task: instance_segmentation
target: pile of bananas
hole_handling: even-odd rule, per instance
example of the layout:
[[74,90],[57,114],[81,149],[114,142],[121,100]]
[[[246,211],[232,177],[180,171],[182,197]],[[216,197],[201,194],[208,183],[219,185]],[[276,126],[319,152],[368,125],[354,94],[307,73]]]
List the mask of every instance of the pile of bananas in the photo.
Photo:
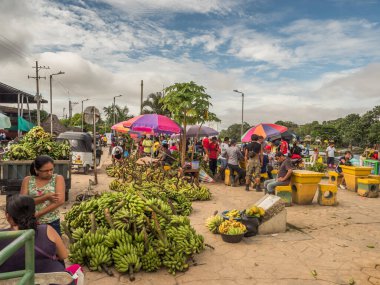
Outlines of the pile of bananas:
[[246,216],[259,218],[264,216],[265,215],[265,211],[262,207],[258,207],[254,205],[255,206],[248,207],[250,208],[245,209],[245,212]]
[[148,191],[144,191],[139,188],[135,190],[133,184],[127,185],[123,184],[121,192],[106,192],[90,199],[74,205],[65,215],[65,220],[62,225],[71,242],[69,258],[71,262],[87,266],[91,270],[95,270],[109,272],[109,267],[113,266],[118,272],[130,274],[130,280],[134,279],[134,273],[143,270],[148,272],[157,270],[163,266],[167,268],[170,273],[174,274],[178,271],[184,271],[189,267],[188,260],[204,249],[204,238],[198,234],[190,224],[190,220],[186,217],[178,214],[180,207],[166,199],[169,195],[161,197],[162,191],[155,188],[159,195],[153,190],[151,195],[147,195]]
[[18,144],[11,145],[10,150],[6,153],[5,158],[9,160],[34,160],[37,156],[42,155],[48,155],[55,160],[65,160],[69,159],[71,148],[68,142],[65,141],[60,143],[53,141],[53,140],[49,133],[45,132],[42,127],[37,126],[31,129],[21,140]]
[[219,215],[214,215],[210,217],[206,220],[206,226],[211,232],[215,234],[218,233],[218,229],[221,224],[223,223],[224,219]]
[[224,214],[224,215],[230,219],[233,218],[231,219],[241,218],[241,215],[239,210],[235,209],[234,209],[232,210],[231,210]]
[[172,169],[172,170],[167,171],[160,167],[154,167],[151,165],[137,165],[135,157],[131,157],[124,160],[120,165],[107,167],[106,171],[107,175],[117,178],[122,183],[114,182],[110,185],[111,189],[115,191],[123,191],[124,188],[128,186],[127,184],[133,184],[135,188],[142,188],[144,189],[154,187],[161,193],[166,193],[170,192],[172,197],[176,193],[181,194],[191,201],[199,200],[200,201],[211,200],[211,193],[207,187],[198,185],[187,181],[178,175],[178,171]]
[[232,219],[228,220],[224,220],[226,221],[222,222],[218,229],[220,234],[237,235],[242,234],[246,232],[247,230],[245,225]]

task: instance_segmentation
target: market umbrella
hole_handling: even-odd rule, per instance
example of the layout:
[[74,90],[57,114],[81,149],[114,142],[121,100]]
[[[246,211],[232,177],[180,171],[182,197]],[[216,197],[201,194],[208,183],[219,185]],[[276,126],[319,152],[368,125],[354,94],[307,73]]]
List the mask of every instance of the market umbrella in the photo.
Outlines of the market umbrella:
[[284,132],[287,131],[287,127],[275,124],[261,123],[249,129],[242,137],[242,142],[250,142],[252,134],[260,135],[264,137],[264,138],[268,138],[273,136],[280,135]]
[[7,116],[1,113],[0,114],[0,129],[4,129],[12,127],[11,126],[10,118]]
[[124,127],[132,129],[133,131],[146,132],[163,133],[169,134],[176,133],[180,133],[181,129],[179,125],[176,122],[165,116],[156,114],[146,114],[144,115],[140,115],[129,120],[124,122],[123,125]]
[[124,127],[123,124],[125,122],[121,122],[112,126],[111,129],[117,131],[115,132],[123,133],[127,133],[133,138],[135,138],[140,137],[141,133],[141,132],[134,131],[129,128]]
[[188,126],[186,132],[186,137],[198,137],[211,136],[215,136],[219,134],[219,132],[214,129],[210,127],[197,125],[190,125],[192,126]]

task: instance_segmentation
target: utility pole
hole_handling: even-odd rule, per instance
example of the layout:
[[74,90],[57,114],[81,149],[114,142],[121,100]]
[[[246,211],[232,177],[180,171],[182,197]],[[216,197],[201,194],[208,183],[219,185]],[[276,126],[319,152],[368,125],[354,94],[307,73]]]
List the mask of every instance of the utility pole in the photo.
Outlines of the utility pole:
[[64,120],[65,116],[65,112],[66,108],[64,106],[63,108],[63,115],[62,117]]
[[143,80],[141,80],[141,97],[140,112],[140,116],[142,114],[142,110],[143,98]]
[[79,102],[72,102],[70,99],[69,101],[69,119],[73,118],[72,117],[73,104],[74,105],[79,104]]
[[88,98],[86,99],[81,101],[82,106],[81,119],[81,128],[83,133],[84,127],[84,115],[83,111],[84,113],[83,106],[83,102],[90,100]]
[[28,79],[32,78],[35,79],[36,79],[36,94],[35,99],[37,103],[37,124],[39,127],[41,123],[40,120],[40,110],[41,98],[42,98],[39,92],[39,79],[44,78],[46,81],[46,77],[40,77],[38,74],[39,70],[42,69],[50,69],[50,67],[42,66],[38,66],[38,61],[36,61],[36,66],[31,68],[35,68],[36,70],[36,76],[29,76],[28,74]]

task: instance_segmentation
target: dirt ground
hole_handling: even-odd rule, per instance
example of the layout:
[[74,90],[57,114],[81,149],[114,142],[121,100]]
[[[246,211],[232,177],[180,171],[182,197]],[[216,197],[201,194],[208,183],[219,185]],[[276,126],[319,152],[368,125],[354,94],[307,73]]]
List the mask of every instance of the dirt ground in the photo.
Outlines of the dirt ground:
[[[104,273],[90,272],[86,271],[86,284],[102,285],[133,284],[155,285],[194,284],[222,285],[237,284],[295,284],[380,284],[380,199],[371,199],[359,197],[355,193],[339,189],[338,196],[339,205],[334,207],[317,205],[315,196],[313,205],[287,207],[287,211],[289,227],[286,233],[246,238],[239,244],[230,244],[223,242],[220,236],[210,233],[204,225],[205,220],[216,210],[221,211],[234,208],[243,209],[261,198],[264,194],[251,191],[247,193],[243,187],[232,188],[220,183],[208,184],[213,196],[211,201],[193,202],[193,211],[190,217],[192,224],[198,232],[204,236],[207,243],[215,247],[215,250],[207,248],[200,254],[195,257],[197,264],[184,273],[179,273],[174,276],[163,269],[155,273],[137,273],[135,282],[130,282],[127,275],[121,275],[116,272],[114,277],[109,277]],[[62,209],[62,214],[69,209],[76,195],[88,190],[89,178],[93,180],[93,176],[74,173],[72,177],[72,188],[69,201]],[[99,184],[92,187],[92,191],[107,191],[110,180],[106,175],[103,167],[111,161],[106,153],[103,160],[103,166],[98,175]],[[0,221],[0,227],[7,227],[3,217]],[[1,199],[2,206],[6,199]]]

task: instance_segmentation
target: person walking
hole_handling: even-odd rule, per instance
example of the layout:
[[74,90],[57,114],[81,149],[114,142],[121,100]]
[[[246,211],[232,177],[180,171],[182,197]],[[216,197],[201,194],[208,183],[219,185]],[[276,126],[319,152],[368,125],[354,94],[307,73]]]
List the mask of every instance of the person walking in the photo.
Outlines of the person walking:
[[20,194],[23,195],[29,195],[34,199],[36,206],[35,216],[38,220],[39,224],[47,224],[54,228],[61,237],[59,207],[65,203],[65,182],[63,176],[54,174],[54,161],[50,156],[42,155],[36,158],[31,165],[30,170],[31,176],[24,177],[22,184]]
[[[244,157],[241,152],[240,147],[239,149],[236,145],[236,140],[232,138],[230,147],[226,150],[225,156],[227,160],[227,165],[230,171],[230,176],[231,186],[236,186],[238,185],[240,180],[245,176],[245,170],[239,167],[239,161],[243,159],[244,159]],[[238,174],[235,180],[234,178],[234,174],[235,170]]]
[[275,154],[275,158],[277,162],[281,165],[280,166],[278,173],[278,177],[276,181],[276,179],[271,179],[264,182],[265,193],[271,194],[274,195],[276,186],[285,186],[290,184],[291,176],[293,171],[293,167],[290,158],[286,156],[280,151]]

